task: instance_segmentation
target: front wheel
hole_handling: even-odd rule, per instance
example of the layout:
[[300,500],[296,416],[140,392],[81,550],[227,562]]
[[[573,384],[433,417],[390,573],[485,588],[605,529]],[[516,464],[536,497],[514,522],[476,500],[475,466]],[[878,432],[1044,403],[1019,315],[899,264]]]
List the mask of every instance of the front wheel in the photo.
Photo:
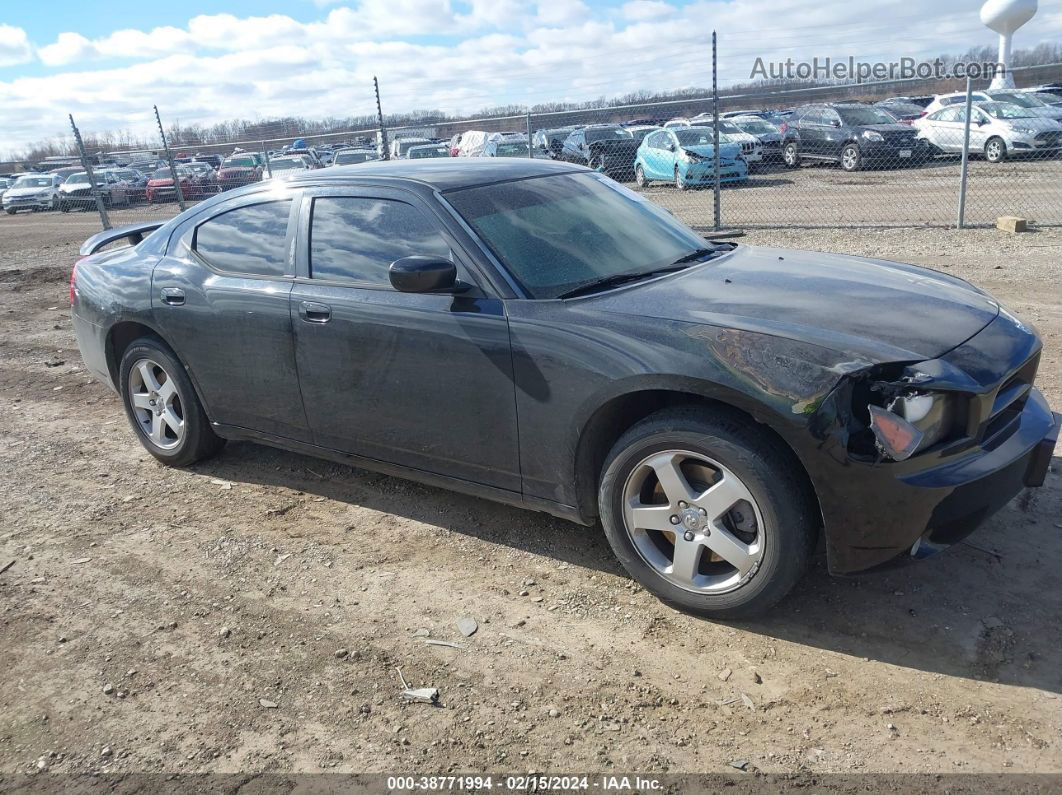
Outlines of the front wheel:
[[6,210],[7,214],[12,215],[16,214],[17,210],[14,208],[7,208]]
[[847,172],[852,172],[857,171],[861,168],[862,162],[861,153],[859,147],[855,144],[847,144],[842,150],[840,158],[840,163],[843,170]]
[[674,183],[677,189],[684,191],[688,189],[688,184],[684,177],[682,176],[678,167],[676,166],[674,174]]
[[801,160],[797,144],[794,142],[789,142],[784,146],[782,154],[784,165],[789,168],[796,168],[800,166]]
[[1005,142],[1000,137],[993,137],[986,142],[985,149],[985,156],[987,161],[991,163],[998,163],[1004,161],[1007,155],[1007,150]]
[[635,180],[637,185],[642,188],[647,187],[648,183],[642,165],[638,164],[635,168]]
[[143,446],[158,460],[172,466],[186,466],[214,454],[224,445],[224,441],[214,433],[186,371],[169,348],[156,338],[144,337],[132,343],[123,354],[120,367],[120,385],[126,414]]
[[690,407],[661,411],[637,423],[617,441],[605,462],[598,495],[601,520],[611,548],[629,573],[656,596],[680,609],[712,617],[729,618],[746,617],[766,611],[790,591],[805,571],[815,545],[818,525],[807,490],[794,473],[791,458],[778,444],[735,413]]

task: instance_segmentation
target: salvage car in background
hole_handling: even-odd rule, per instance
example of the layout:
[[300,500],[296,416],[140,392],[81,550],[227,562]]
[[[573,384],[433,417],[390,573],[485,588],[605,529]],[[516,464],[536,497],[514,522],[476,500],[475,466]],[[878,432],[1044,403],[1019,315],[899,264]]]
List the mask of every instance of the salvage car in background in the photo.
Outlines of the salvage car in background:
[[419,144],[408,149],[406,155],[407,159],[418,159],[431,158],[450,157],[449,145],[442,143],[433,143],[429,144]]
[[[172,171],[168,166],[158,170],[148,178],[145,188],[146,199],[148,203],[158,203],[177,200],[177,184],[186,200],[192,198],[193,174],[186,166],[175,166]],[[174,179],[176,173],[176,184]]]
[[[208,199],[172,219],[101,232],[85,242],[69,283],[74,330],[87,369],[119,393],[133,433],[151,455],[169,465],[186,466],[220,451],[225,439],[252,440],[547,512],[588,526],[600,522],[619,561],[648,590],[683,609],[728,619],[763,612],[800,580],[823,533],[830,571],[847,574],[930,554],[961,540],[1026,486],[1043,485],[1060,423],[1034,384],[1043,344],[1036,333],[978,288],[942,272],[872,259],[707,241],[656,204],[583,167],[532,158],[485,158],[475,162],[433,159],[364,164],[355,169],[308,172],[284,183],[252,186]],[[430,567],[431,552],[413,544],[403,565]],[[111,242],[144,237],[136,246],[97,252]]]
[[[988,162],[998,163],[1013,155],[1053,155],[1062,150],[1062,124],[1050,119],[1035,115],[1030,110],[1010,103],[994,102],[982,102],[971,106],[971,121],[969,133],[969,153],[982,154]],[[964,104],[944,107],[915,122],[914,126],[920,137],[944,152],[962,153],[965,138],[966,108]]]
[[856,171],[865,167],[923,163],[936,154],[924,139],[919,138],[912,126],[901,124],[883,109],[856,103],[819,103],[806,105],[796,110],[783,130],[795,129],[799,136],[799,141],[787,141],[784,146],[783,157],[785,164],[792,168],[798,167],[804,159],[837,162],[844,171]]
[[274,179],[287,179],[303,171],[313,170],[313,165],[309,159],[303,156],[299,155],[297,156],[286,156],[271,158],[269,162],[269,172],[268,177]]
[[332,160],[332,166],[349,165],[376,160],[378,156],[375,150],[367,149],[358,149],[348,148],[336,151]]
[[[671,181],[680,191],[690,187],[715,184],[713,130],[701,127],[685,127],[659,130],[646,136],[637,151],[635,163],[635,180],[641,188],[655,180]],[[748,180],[749,168],[742,154],[740,145],[733,143],[720,143],[720,183],[742,182]]]
[[[758,116],[734,116],[727,121],[743,133],[752,136],[759,142],[761,159],[764,162],[782,162],[783,139],[797,140],[798,136],[795,130],[789,131],[788,135],[784,134],[779,127]],[[724,140],[732,140],[725,137]]]
[[6,189],[1,200],[3,209],[9,214],[14,214],[22,209],[37,210],[58,208],[60,204],[59,188],[63,180],[61,176],[49,174],[28,174],[19,176]]
[[621,181],[631,181],[634,177],[634,161],[640,143],[626,128],[616,125],[592,125],[571,132],[564,141],[560,151],[555,154],[556,159],[572,163],[576,163],[607,174]]
[[255,157],[248,153],[243,153],[228,157],[222,163],[217,173],[218,184],[221,190],[227,190],[260,181],[265,171],[264,167]]
[[[96,182],[96,187],[105,207],[131,204],[135,195],[135,188],[122,178],[118,169],[99,169],[92,172]],[[94,208],[96,204],[89,177],[85,171],[69,176],[59,188],[59,209],[65,212],[75,209],[85,209]]]

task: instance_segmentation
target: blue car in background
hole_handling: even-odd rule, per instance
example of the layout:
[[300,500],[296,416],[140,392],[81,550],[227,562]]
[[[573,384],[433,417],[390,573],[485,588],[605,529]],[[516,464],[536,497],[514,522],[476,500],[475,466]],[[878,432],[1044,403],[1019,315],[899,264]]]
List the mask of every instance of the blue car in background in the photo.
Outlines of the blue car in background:
[[[698,127],[663,129],[646,135],[637,151],[635,161],[635,178],[638,185],[643,187],[653,180],[671,181],[680,189],[696,186],[714,184],[714,163],[713,132],[710,128]],[[742,155],[740,144],[726,143],[720,141],[720,183],[742,182],[748,180],[748,164]]]

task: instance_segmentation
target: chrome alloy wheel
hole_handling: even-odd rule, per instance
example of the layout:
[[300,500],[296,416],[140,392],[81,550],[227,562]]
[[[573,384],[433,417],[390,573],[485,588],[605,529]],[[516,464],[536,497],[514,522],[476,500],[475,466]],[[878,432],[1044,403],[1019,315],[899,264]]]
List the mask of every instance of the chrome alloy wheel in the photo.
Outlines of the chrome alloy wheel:
[[174,380],[160,364],[147,358],[135,362],[128,375],[128,400],[137,423],[145,436],[158,448],[166,450],[174,449],[183,441],[186,431],[183,406]]
[[732,471],[702,454],[681,450],[667,450],[651,454],[633,468],[625,484],[623,494],[623,513],[625,528],[640,557],[662,577],[679,588],[696,593],[719,594],[735,590],[754,576],[763,559],[765,543],[762,515],[751,492]]

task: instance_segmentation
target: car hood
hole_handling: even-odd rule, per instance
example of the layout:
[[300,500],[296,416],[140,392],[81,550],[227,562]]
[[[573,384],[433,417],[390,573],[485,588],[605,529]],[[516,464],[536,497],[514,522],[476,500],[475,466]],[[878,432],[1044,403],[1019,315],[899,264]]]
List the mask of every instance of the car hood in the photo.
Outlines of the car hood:
[[[994,120],[1012,128],[1017,127],[1023,127],[1036,130],[1041,132],[1052,131],[1057,131],[1061,129],[1057,120],[1040,115],[1009,119]],[[1062,116],[1062,111],[1059,111],[1059,116]],[[1040,109],[1027,109],[1033,111]]]
[[[720,158],[736,159],[737,156],[741,154],[741,149],[739,144],[729,143],[721,143],[720,148]],[[687,146],[681,147],[686,151],[709,158],[715,157],[712,144]]]
[[999,304],[963,280],[925,268],[866,258],[797,250],[739,246],[736,250],[680,273],[586,299],[604,311],[747,330],[808,342],[875,362],[927,360],[937,358],[979,332],[999,315]]

